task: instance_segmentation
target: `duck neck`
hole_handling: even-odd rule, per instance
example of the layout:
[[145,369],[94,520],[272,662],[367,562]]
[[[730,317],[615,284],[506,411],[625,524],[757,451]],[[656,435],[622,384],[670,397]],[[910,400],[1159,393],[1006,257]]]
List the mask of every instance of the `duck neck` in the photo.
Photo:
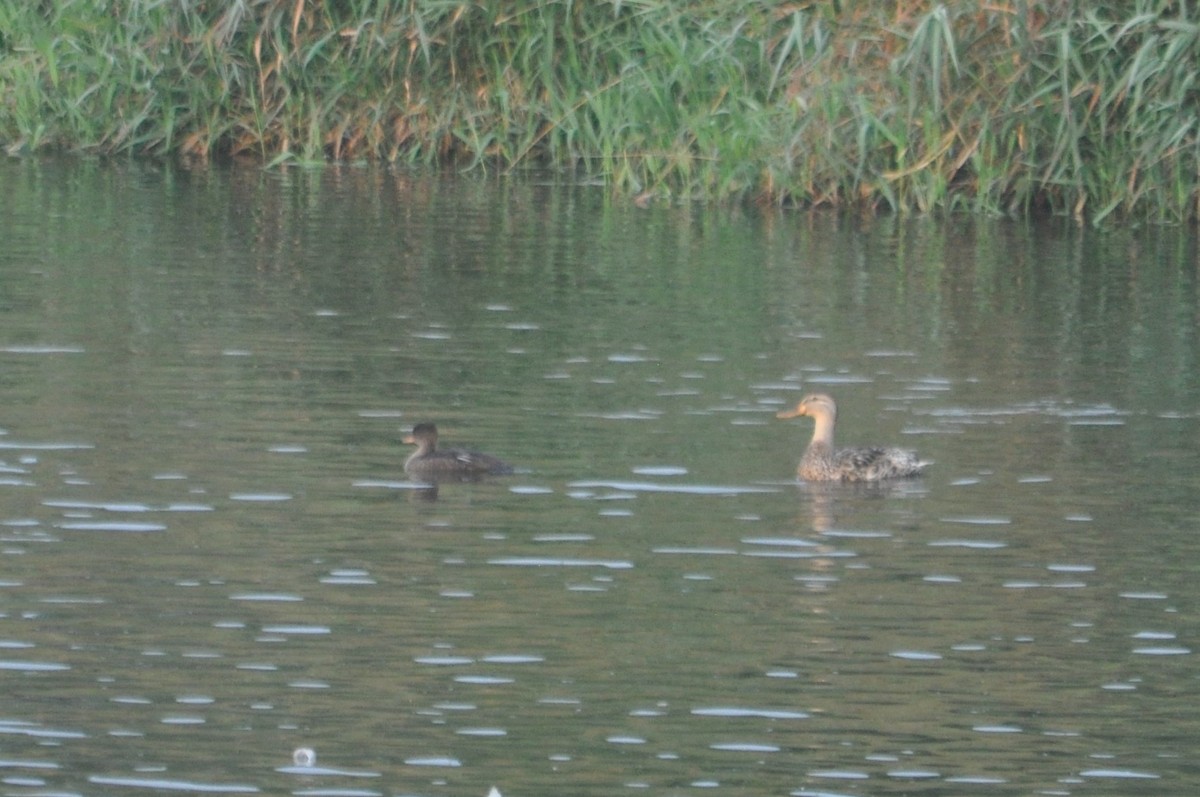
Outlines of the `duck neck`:
[[814,427],[813,436],[810,445],[825,447],[832,451],[834,442],[834,430],[835,420],[832,415],[825,413],[814,415]]
[[436,442],[428,439],[417,441],[417,448],[406,460],[406,465],[431,454],[436,450]]

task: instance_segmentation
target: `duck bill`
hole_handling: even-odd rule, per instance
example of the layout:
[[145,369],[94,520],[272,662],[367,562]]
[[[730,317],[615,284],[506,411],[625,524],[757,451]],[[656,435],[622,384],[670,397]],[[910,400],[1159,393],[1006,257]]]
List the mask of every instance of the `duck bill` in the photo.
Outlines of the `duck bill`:
[[796,409],[791,410],[784,410],[777,413],[775,418],[782,419],[791,419],[806,414]]
[[406,435],[401,439],[404,444],[416,445],[416,441],[413,436],[410,434]]

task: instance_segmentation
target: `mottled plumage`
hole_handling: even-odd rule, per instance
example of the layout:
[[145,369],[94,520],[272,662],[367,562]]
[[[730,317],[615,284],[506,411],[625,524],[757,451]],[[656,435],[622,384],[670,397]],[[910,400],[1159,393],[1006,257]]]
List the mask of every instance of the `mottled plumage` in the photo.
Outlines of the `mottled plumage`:
[[779,412],[776,417],[784,419],[806,416],[813,417],[815,423],[813,436],[800,461],[797,471],[798,477],[806,481],[874,481],[919,475],[929,463],[919,460],[915,452],[903,449],[875,447],[834,449],[834,438],[837,410],[835,401],[827,394],[812,394],[803,398],[794,409]]
[[417,449],[406,460],[404,468],[408,474],[422,478],[457,478],[514,473],[512,466],[494,456],[474,451],[455,449],[437,449],[438,433],[435,423],[418,423],[404,439],[405,444],[417,445]]

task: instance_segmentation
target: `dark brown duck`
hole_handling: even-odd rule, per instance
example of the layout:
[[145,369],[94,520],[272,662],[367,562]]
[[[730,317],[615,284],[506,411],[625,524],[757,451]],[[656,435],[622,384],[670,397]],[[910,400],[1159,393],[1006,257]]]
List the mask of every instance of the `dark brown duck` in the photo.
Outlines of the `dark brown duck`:
[[405,471],[411,475],[421,478],[469,477],[487,475],[511,474],[515,470],[506,462],[491,455],[475,451],[450,448],[438,449],[438,430],[434,423],[424,422],[415,425],[410,433],[404,437],[404,442],[418,447],[407,459],[404,466]]

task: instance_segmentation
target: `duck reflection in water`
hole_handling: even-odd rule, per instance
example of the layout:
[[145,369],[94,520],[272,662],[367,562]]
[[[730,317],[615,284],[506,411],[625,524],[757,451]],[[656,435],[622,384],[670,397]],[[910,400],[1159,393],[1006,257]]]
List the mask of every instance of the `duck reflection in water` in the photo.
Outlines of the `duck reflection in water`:
[[876,481],[795,481],[795,488],[808,499],[804,504],[808,514],[808,521],[813,531],[819,534],[837,535],[847,517],[855,517],[870,502],[881,500],[912,499],[923,497],[929,493],[922,480],[906,479],[891,479]]
[[511,474],[515,472],[512,465],[492,455],[472,450],[452,448],[438,449],[439,434],[435,423],[423,422],[414,426],[410,433],[403,438],[403,442],[418,447],[405,461],[404,470],[409,476],[430,485],[430,494],[422,497],[436,498],[438,484],[444,482],[463,482],[478,481],[488,476]]

